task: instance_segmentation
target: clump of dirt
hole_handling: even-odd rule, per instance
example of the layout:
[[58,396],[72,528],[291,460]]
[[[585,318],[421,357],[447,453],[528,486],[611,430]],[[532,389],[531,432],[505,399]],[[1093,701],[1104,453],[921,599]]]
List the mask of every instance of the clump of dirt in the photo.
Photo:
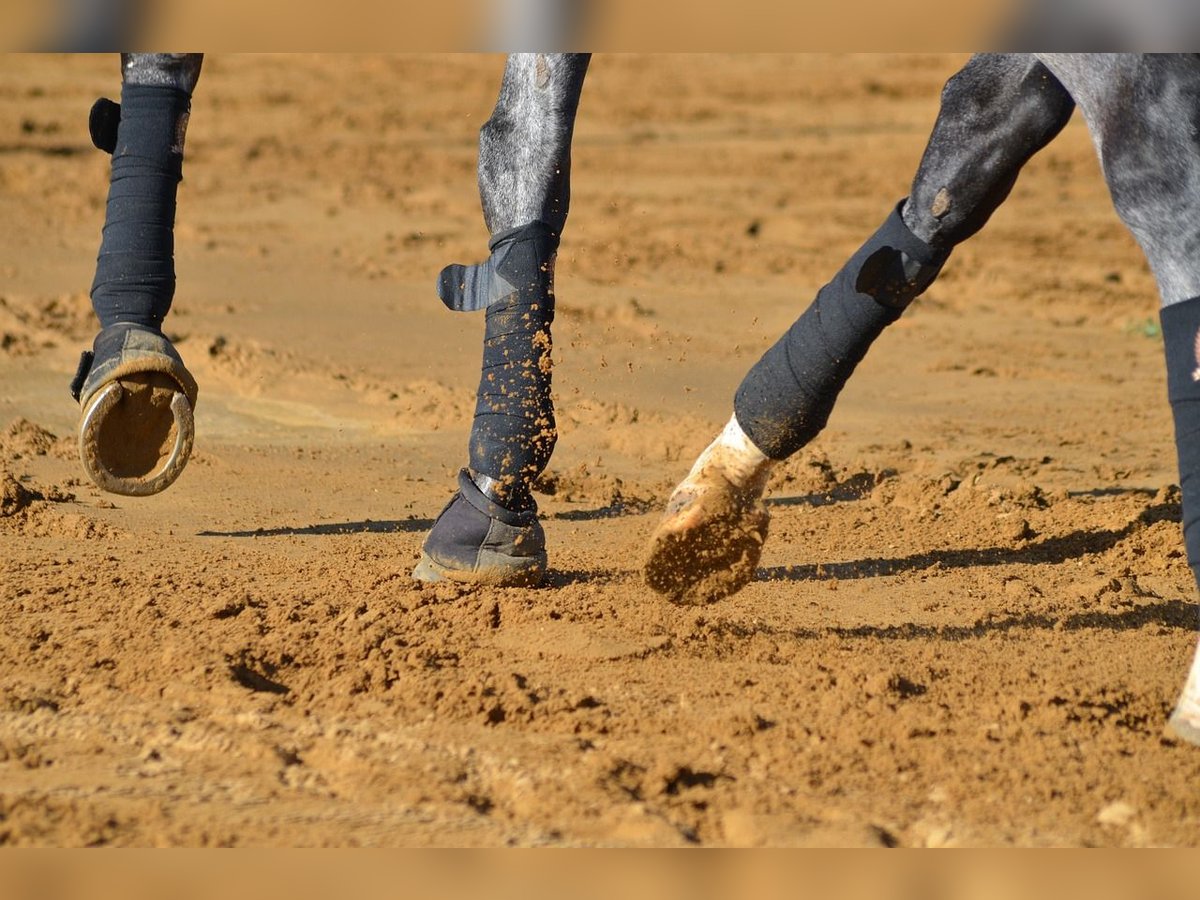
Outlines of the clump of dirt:
[[38,351],[27,335],[19,332],[5,330],[0,333],[0,352],[15,356],[28,356]]
[[32,456],[42,456],[52,453],[60,458],[70,453],[69,442],[63,442],[54,434],[41,426],[21,416],[11,421],[0,436],[0,456],[13,461]]
[[838,482],[837,471],[826,453],[811,444],[775,467],[768,482],[767,489],[772,494],[786,492],[790,493],[801,492],[814,493],[828,490]]
[[821,448],[810,445],[775,467],[768,481],[767,491],[770,496],[808,495],[815,504],[859,499],[868,495],[879,485],[896,475],[895,469],[870,467],[860,463],[835,465]]
[[532,488],[536,492],[562,502],[596,504],[606,508],[634,513],[645,512],[657,506],[660,502],[659,492],[644,486],[630,484],[618,477],[606,472],[596,472],[585,462],[563,470],[549,469],[540,475]]
[[293,354],[267,346],[257,341],[242,339],[232,339],[222,334],[213,335],[197,334],[172,334],[172,342],[185,348],[195,366],[200,370],[208,365],[234,378],[261,378],[267,375],[278,377],[304,371],[304,366]]
[[94,331],[95,320],[87,294],[72,294],[48,299],[32,297],[0,297],[0,351],[15,356],[31,356],[45,349],[57,347],[64,340],[83,340]]
[[929,469],[906,472],[893,478],[882,479],[870,492],[871,503],[880,506],[890,506],[904,511],[914,520],[937,518],[947,511],[973,511],[994,516],[1010,516],[1019,513],[1036,513],[1048,509],[1057,497],[1034,482],[1025,474],[1030,469],[1021,465],[1008,465],[1011,457],[981,461],[977,459],[966,460],[942,469]]
[[29,507],[36,500],[41,499],[41,495],[25,487],[6,471],[0,471],[0,517],[9,517],[13,516]]
[[[453,388],[432,379],[417,379],[387,393],[386,401],[398,404],[396,415],[407,427],[438,430],[448,422],[461,421],[470,414],[474,406],[474,392],[466,388]],[[372,387],[371,382],[360,382],[355,385],[360,391],[369,392]]]
[[73,293],[37,301],[33,304],[29,318],[32,324],[39,328],[56,335],[76,340],[90,338],[98,327],[89,295],[85,293]]
[[575,398],[559,412],[560,426],[567,430],[575,426],[615,426],[621,428],[634,425],[645,419],[644,414],[637,408],[620,402],[603,400],[592,397]]

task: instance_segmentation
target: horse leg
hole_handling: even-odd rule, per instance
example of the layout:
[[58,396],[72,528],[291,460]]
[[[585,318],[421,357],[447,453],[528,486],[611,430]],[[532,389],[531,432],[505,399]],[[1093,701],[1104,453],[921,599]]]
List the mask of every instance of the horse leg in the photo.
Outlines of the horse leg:
[[897,206],[874,235],[847,262],[788,331],[749,371],[736,393],[733,417],[669,498],[665,515],[652,537],[644,573],[649,586],[678,603],[708,602],[736,592],[753,577],[767,532],[768,514],[761,498],[772,467],[811,441],[825,425],[840,391],[873,342],[936,277],[953,247],[978,231],[1008,195],[1023,164],[1062,129],[1074,108],[1070,97],[1044,66],[1028,55],[990,54],[976,56],[944,86],[941,108],[907,200]]
[[531,486],[548,463],[557,437],[551,394],[551,327],[554,311],[554,259],[569,207],[570,148],[575,116],[590,56],[582,54],[512,54],[508,59],[497,105],[480,132],[479,184],[485,222],[491,235],[489,259],[474,266],[452,265],[442,272],[438,292],[448,307],[460,311],[486,309],[482,372],[469,447],[469,466],[460,472],[457,491],[428,534],[414,577],[426,581],[448,580],[501,585],[526,585],[538,583],[546,568],[545,540]]
[[[1196,138],[1197,112],[1200,107],[1200,63],[1194,55],[1124,55],[1048,55],[1045,61],[1076,98],[1093,136],[1116,209],[1139,243],[1156,278],[1162,303],[1161,318],[1167,373],[1168,395],[1173,413],[1183,511],[1183,532],[1188,561],[1200,585],[1200,142]],[[1170,728],[1180,738],[1200,746],[1200,647],[1170,721]]]
[[101,100],[93,108],[90,124],[95,144],[113,155],[105,222],[91,297],[101,328],[91,351],[84,353],[70,390],[81,406],[80,448],[84,469],[99,487],[118,494],[147,495],[166,489],[180,474],[191,452],[197,385],[161,328],[174,296],[173,228],[191,94],[199,76],[202,60],[199,54],[122,54],[122,104]]

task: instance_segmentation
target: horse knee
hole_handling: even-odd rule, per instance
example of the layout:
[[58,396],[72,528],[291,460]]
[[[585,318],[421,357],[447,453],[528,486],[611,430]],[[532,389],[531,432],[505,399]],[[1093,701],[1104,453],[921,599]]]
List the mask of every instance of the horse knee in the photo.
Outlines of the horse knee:
[[173,87],[183,91],[189,95],[194,91],[199,77],[204,54],[134,53],[123,53],[122,58],[122,76],[125,83],[134,84]]
[[904,213],[905,223],[922,239],[939,248],[949,249],[978,232],[1009,194],[1023,165],[1062,130],[1075,107],[1070,95],[1045,66],[1027,54],[981,54],[948,80],[941,94],[941,109],[914,181]]

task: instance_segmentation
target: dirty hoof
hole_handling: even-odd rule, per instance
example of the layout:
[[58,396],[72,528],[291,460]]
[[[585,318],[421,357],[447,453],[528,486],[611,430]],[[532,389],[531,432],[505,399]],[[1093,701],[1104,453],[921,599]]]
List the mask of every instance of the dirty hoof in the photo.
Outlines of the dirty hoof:
[[678,604],[700,604],[713,602],[737,592],[754,577],[768,530],[769,514],[756,493],[741,491],[719,474],[710,474],[696,484],[686,482],[677,489],[669,501],[666,514],[651,537],[648,557],[644,566],[644,578],[649,587]]
[[127,496],[143,496],[161,492],[176,480],[188,461],[194,443],[194,420],[190,402],[165,375],[153,373],[131,376],[109,384],[96,393],[84,412],[80,427],[80,454],[85,471],[95,484],[106,491]]
[[144,496],[160,492],[172,484],[185,468],[193,447],[196,385],[169,341],[161,334],[136,326],[120,325],[107,328],[97,337],[92,358],[85,357],[84,380],[78,392],[83,412],[79,428],[80,457],[87,476],[102,490],[128,496]]

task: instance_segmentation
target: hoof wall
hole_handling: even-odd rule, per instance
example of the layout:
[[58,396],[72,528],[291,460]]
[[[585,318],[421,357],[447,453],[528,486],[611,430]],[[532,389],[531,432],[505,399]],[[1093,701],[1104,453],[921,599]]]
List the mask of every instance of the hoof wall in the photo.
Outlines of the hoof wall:
[[758,498],[740,498],[730,484],[710,485],[690,496],[677,494],[670,504],[668,512],[651,537],[648,555],[643,570],[647,585],[674,603],[688,605],[710,603],[736,593],[754,577],[768,531],[769,513]]
[[100,388],[87,401],[79,428],[80,453],[83,466],[89,478],[104,491],[126,496],[145,496],[161,492],[178,479],[190,456],[194,441],[194,421],[192,404],[173,379],[159,371],[126,375]]

